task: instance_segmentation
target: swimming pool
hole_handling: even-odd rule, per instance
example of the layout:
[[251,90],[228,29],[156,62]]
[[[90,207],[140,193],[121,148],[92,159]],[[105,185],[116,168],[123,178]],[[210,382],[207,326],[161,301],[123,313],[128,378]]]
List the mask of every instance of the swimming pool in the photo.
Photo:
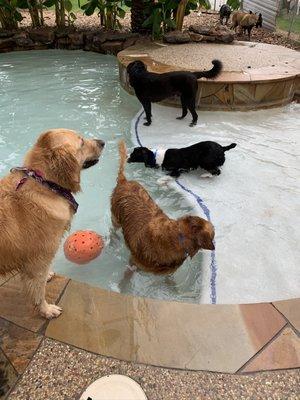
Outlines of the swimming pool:
[[[39,133],[50,128],[63,127],[77,130],[85,135],[105,140],[106,146],[99,164],[82,173],[82,192],[76,198],[79,204],[79,209],[72,223],[71,232],[81,229],[93,229],[108,239],[110,226],[110,194],[115,184],[118,160],[117,141],[125,136],[128,146],[132,146],[130,135],[131,120],[140,107],[136,99],[121,89],[119,84],[117,63],[115,57],[83,52],[51,50],[50,51],[20,52],[0,55],[0,83],[1,87],[0,108],[0,154],[1,158],[0,167],[1,176],[6,174],[11,167],[21,164],[25,153],[35,141]],[[103,288],[120,291],[119,285],[128,259],[128,252],[122,241],[108,244],[100,258],[85,266],[80,267],[67,261],[64,256],[61,248],[54,261],[54,268],[56,272]],[[164,278],[139,273],[123,290],[130,293],[146,296],[198,302],[201,295],[201,254],[192,262],[187,262],[177,274],[175,283],[171,288]],[[161,206],[173,217],[190,212],[192,208],[181,195],[173,191],[167,193],[156,184],[157,177],[150,169],[146,170],[138,166],[128,165],[127,172],[128,177],[136,179],[143,183]]]
[[[198,126],[194,129],[187,127],[187,120],[176,122],[173,117],[178,110],[159,106],[155,112],[154,123],[148,130],[137,123],[140,106],[136,99],[121,89],[119,85],[117,63],[114,57],[78,51],[47,51],[21,52],[0,55],[0,83],[1,87],[0,108],[0,171],[3,176],[12,167],[21,164],[24,154],[33,143],[40,132],[50,128],[63,127],[77,130],[85,135],[105,140],[106,147],[99,164],[82,173],[82,192],[76,197],[79,203],[79,210],[72,223],[71,232],[80,229],[93,229],[108,239],[110,227],[110,195],[115,183],[118,160],[117,141],[124,136],[129,147],[133,147],[137,126],[142,142],[150,146],[183,146],[193,142],[215,138],[223,144],[241,138],[242,148],[248,140],[254,143],[258,141],[257,132],[263,137],[270,138],[273,130],[277,129],[274,145],[279,139],[278,130],[285,130],[285,140],[289,147],[286,151],[287,161],[296,159],[299,144],[295,133],[300,127],[298,118],[299,106],[294,105],[281,110],[271,110],[254,113],[228,113],[200,112]],[[188,261],[175,273],[172,281],[143,273],[136,273],[131,281],[120,289],[119,285],[128,259],[128,252],[122,240],[109,242],[100,257],[86,266],[79,267],[65,260],[61,247],[54,261],[55,271],[75,279],[111,290],[157,298],[200,303],[261,301],[275,295],[276,299],[299,295],[299,272],[294,264],[298,255],[296,251],[291,259],[289,248],[287,254],[283,254],[285,247],[279,246],[274,258],[281,259],[282,268],[275,268],[276,280],[269,267],[249,270],[250,282],[247,290],[244,260],[251,264],[253,257],[233,246],[218,247],[222,237],[231,233],[232,226],[245,217],[245,198],[251,197],[251,192],[243,192],[243,183],[247,178],[247,168],[252,168],[254,163],[248,163],[246,150],[241,152],[238,148],[229,154],[221,176],[217,181],[199,181],[197,173],[183,176],[177,184],[173,182],[167,186],[160,186],[157,182],[163,175],[160,170],[154,171],[137,164],[128,165],[126,171],[127,177],[136,179],[143,184],[163,209],[172,217],[188,213],[203,215],[204,208],[199,205],[199,199],[210,211],[210,216],[217,229],[217,246],[216,253],[200,252],[192,261]],[[291,219],[282,218],[281,224],[287,224],[293,218],[296,224],[296,201],[286,203],[286,198],[280,190],[279,199],[285,214],[291,213]],[[298,189],[295,183],[298,168],[295,163],[287,179],[287,190],[296,195]],[[231,174],[240,177],[234,184],[241,186],[236,192],[225,190]],[[215,213],[221,214],[222,204],[228,223],[221,229],[222,222],[215,218]],[[290,228],[291,243],[295,243],[296,229]],[[255,228],[246,240],[251,244],[255,237]],[[266,173],[266,179],[276,176],[276,167],[271,174]],[[255,152],[250,144],[251,162],[255,157]],[[269,159],[267,172],[276,161]],[[226,251],[232,254],[226,263]],[[272,288],[271,292],[265,286],[267,281]],[[213,202],[218,204],[218,211],[214,210]],[[238,261],[230,266],[233,257]],[[236,209],[236,213],[229,212],[232,207]],[[271,210],[270,218],[277,213]],[[294,142],[295,152],[290,149]],[[238,191],[243,197],[236,196]],[[235,236],[241,233],[233,231]],[[284,291],[279,289],[283,285]]]

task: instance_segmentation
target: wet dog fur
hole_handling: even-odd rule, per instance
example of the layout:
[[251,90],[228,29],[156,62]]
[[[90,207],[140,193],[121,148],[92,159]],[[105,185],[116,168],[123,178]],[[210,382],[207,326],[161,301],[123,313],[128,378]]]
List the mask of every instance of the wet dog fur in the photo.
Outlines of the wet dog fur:
[[[53,304],[48,304],[45,298],[46,281],[54,275],[50,270],[50,265],[57,251],[64,234],[69,228],[74,212],[67,199],[53,192],[33,179],[29,179],[16,191],[17,185],[24,176],[22,172],[11,172],[0,181],[0,275],[19,273],[27,296],[31,303],[37,310],[41,316],[50,319],[61,315],[61,308]],[[85,139],[76,132],[65,129],[54,129],[41,134],[33,148],[27,154],[23,164],[26,168],[41,171],[45,179],[53,181],[73,193],[80,192],[80,176],[81,170],[95,164],[98,160],[104,145],[103,141]]]
[[[220,168],[225,162],[225,152],[237,146],[233,143],[227,146],[222,146],[214,141],[203,141],[185,148],[173,149],[167,149],[165,153],[162,165],[162,169],[168,172],[172,176],[179,177],[182,172],[186,172],[200,168],[204,169],[214,175],[218,175],[221,173]],[[157,168],[157,166],[154,153],[149,149],[145,147],[136,147],[131,154],[128,160],[129,163],[139,162],[143,162],[146,167]]]
[[116,186],[112,194],[111,201],[111,212],[113,225],[116,229],[121,228],[124,236],[125,242],[131,254],[129,264],[150,273],[157,274],[171,274],[179,268],[188,256],[193,257],[201,249],[214,250],[214,229],[212,223],[197,216],[184,216],[176,220],[169,218],[156,204],[142,185],[135,181],[131,181],[127,180],[124,174],[124,170],[127,158],[127,151],[124,141],[119,143],[120,160],[120,164]]

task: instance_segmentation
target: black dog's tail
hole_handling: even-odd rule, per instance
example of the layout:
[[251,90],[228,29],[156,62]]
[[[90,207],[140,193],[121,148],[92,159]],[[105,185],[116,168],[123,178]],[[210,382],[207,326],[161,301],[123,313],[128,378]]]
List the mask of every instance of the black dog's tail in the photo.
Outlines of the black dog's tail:
[[218,76],[222,70],[223,66],[221,61],[219,60],[214,60],[212,61],[213,67],[211,70],[205,71],[193,72],[194,76],[198,79],[202,77],[208,78],[210,79],[214,78]]
[[233,143],[227,146],[222,146],[224,151],[227,151],[236,147],[238,145],[235,143]]

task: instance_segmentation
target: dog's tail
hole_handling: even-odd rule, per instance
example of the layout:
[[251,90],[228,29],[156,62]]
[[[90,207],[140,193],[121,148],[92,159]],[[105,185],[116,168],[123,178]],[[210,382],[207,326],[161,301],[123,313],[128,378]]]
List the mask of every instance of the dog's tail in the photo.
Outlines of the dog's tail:
[[119,146],[119,151],[120,161],[118,174],[117,181],[118,184],[122,183],[126,181],[126,178],[124,172],[125,167],[127,159],[127,150],[126,145],[124,140],[121,140],[119,143],[118,148]]
[[224,151],[227,151],[236,147],[238,145],[235,143],[233,143],[227,146],[222,146]]
[[212,60],[213,68],[207,71],[205,71],[193,72],[194,76],[198,79],[202,77],[212,79],[216,77],[221,73],[223,66],[222,62],[219,60]]

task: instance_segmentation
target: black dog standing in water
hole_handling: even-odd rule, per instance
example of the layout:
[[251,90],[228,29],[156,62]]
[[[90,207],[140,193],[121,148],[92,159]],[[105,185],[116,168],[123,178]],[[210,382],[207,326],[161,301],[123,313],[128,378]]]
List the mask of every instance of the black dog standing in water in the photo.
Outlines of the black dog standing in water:
[[191,113],[193,118],[190,126],[196,125],[198,118],[195,108],[195,102],[198,86],[197,79],[203,77],[211,79],[217,77],[220,73],[222,69],[222,63],[218,60],[212,60],[213,68],[207,71],[195,72],[182,71],[163,73],[152,73],[147,71],[145,64],[141,61],[135,61],[130,63],[127,67],[130,85],[134,88],[136,96],[143,106],[146,116],[146,121],[144,125],[149,126],[151,123],[151,102],[158,102],[175,95],[179,95],[181,99],[182,111],[182,116],[176,119],[182,119],[187,115],[188,109]]
[[168,149],[164,152],[158,151],[152,151],[145,147],[137,147],[131,154],[128,160],[129,163],[140,162],[144,162],[146,167],[157,168],[161,165],[162,169],[169,172],[171,176],[179,177],[181,173],[200,168],[204,169],[214,175],[219,175],[221,172],[219,168],[225,163],[225,152],[236,147],[235,142],[227,146],[222,146],[214,141],[203,141],[185,148],[175,149]]

